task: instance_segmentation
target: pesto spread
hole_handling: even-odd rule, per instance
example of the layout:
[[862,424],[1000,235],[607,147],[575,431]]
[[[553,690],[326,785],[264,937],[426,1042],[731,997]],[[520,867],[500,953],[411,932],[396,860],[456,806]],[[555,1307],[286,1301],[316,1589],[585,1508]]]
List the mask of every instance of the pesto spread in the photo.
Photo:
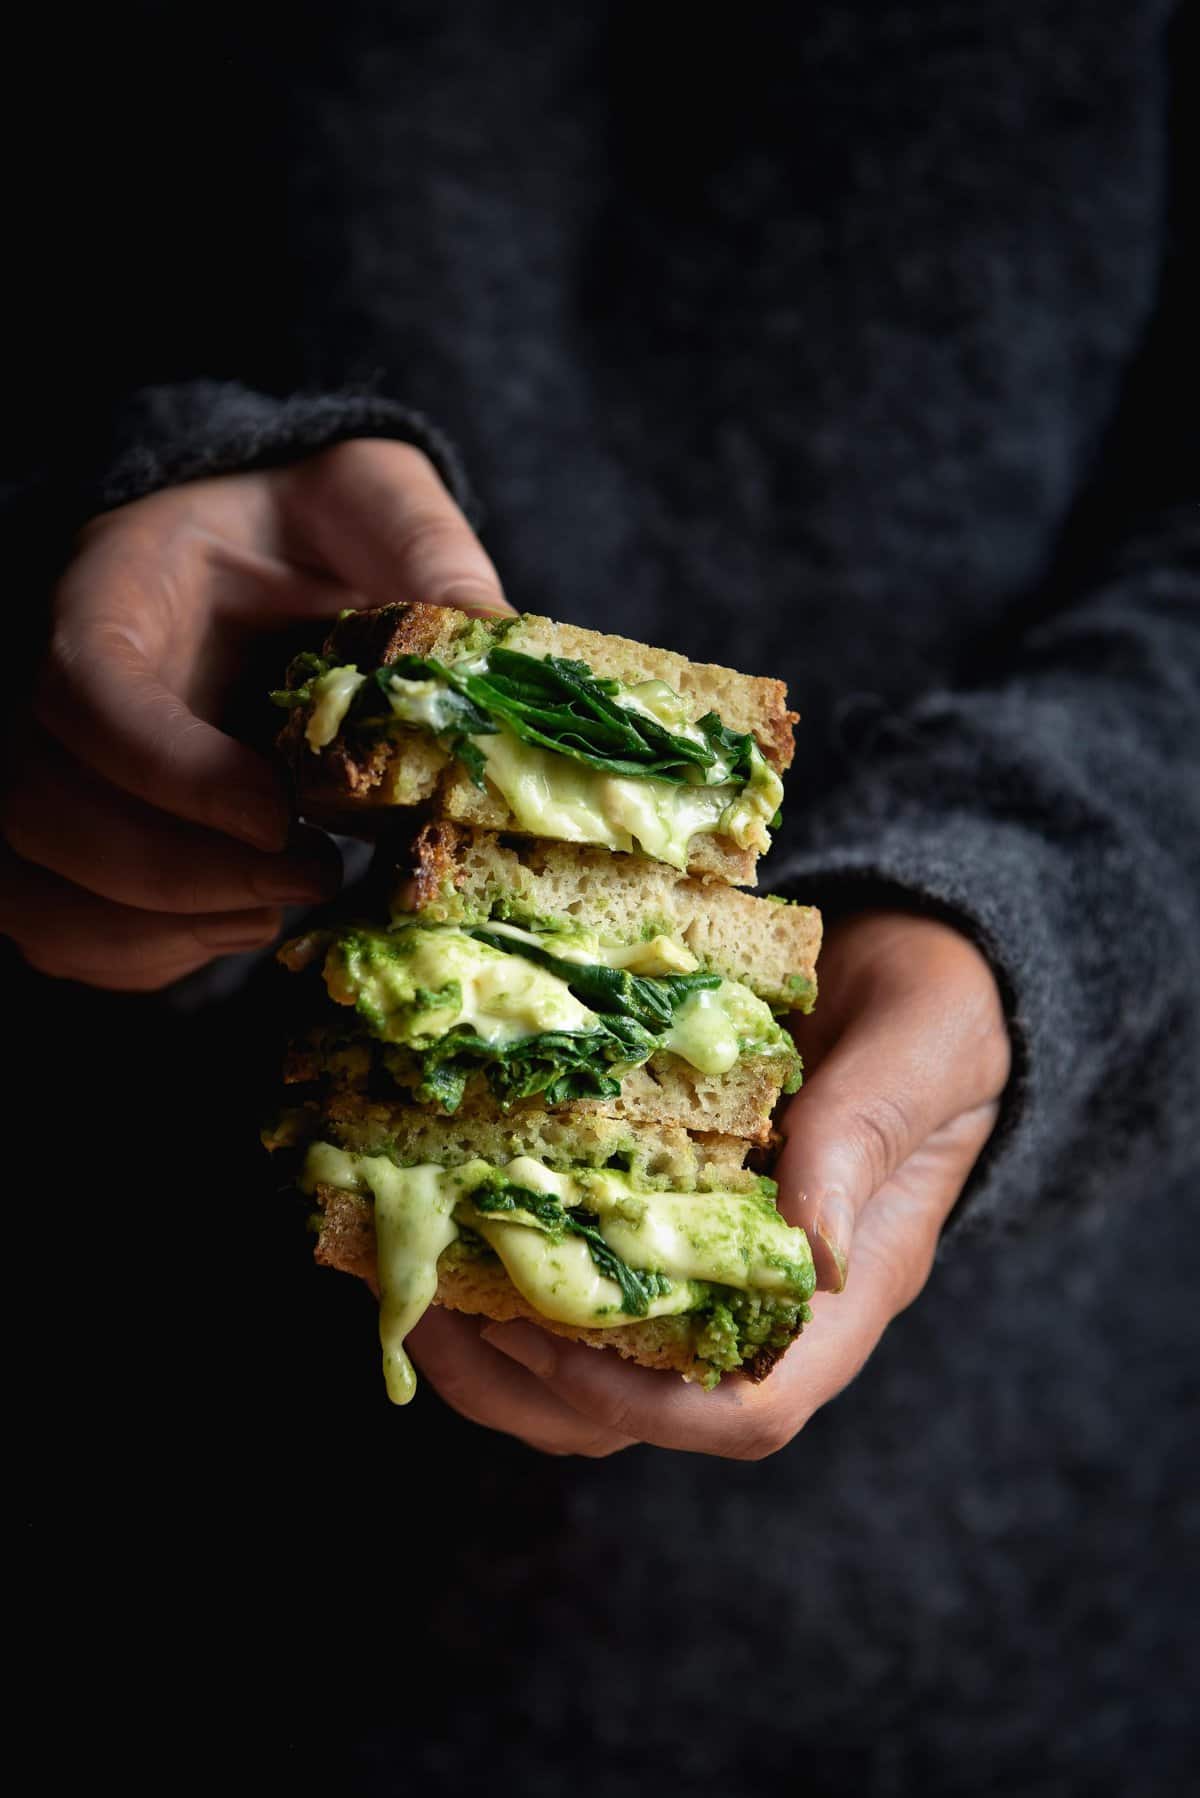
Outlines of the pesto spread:
[[402,1343],[436,1295],[438,1258],[465,1226],[499,1259],[512,1282],[540,1315],[569,1325],[612,1329],[663,1315],[693,1314],[716,1378],[739,1343],[737,1317],[767,1318],[777,1332],[785,1324],[794,1335],[816,1283],[806,1236],[782,1218],[767,1191],[682,1193],[638,1190],[633,1176],[610,1169],[555,1169],[532,1157],[519,1155],[500,1168],[476,1158],[452,1169],[430,1164],[402,1168],[388,1157],[353,1154],[321,1141],[308,1149],[302,1184],[310,1192],[320,1184],[373,1195],[385,1378],[393,1402],[408,1403],[416,1382]]
[[727,1073],[744,1054],[776,1059],[779,1086],[792,1091],[799,1080],[799,1061],[790,1037],[765,1002],[740,983],[703,970],[683,943],[663,933],[634,944],[606,945],[583,927],[535,932],[502,922],[467,927],[400,916],[388,930],[357,926],[334,931],[324,959],[324,980],[331,999],[355,1010],[361,1028],[389,1051],[384,1063],[399,1082],[451,1112],[459,1106],[471,1074],[480,1071],[502,1105],[542,1092],[549,1103],[619,1096],[622,1076],[660,1052],[672,1053],[706,1076]]

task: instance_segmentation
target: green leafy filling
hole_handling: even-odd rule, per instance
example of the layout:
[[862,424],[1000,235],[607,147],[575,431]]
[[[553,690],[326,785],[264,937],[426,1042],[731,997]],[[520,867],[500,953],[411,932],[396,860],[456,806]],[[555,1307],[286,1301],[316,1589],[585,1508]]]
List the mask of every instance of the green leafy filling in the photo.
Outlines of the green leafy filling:
[[481,1070],[503,1110],[522,1099],[541,1094],[550,1106],[577,1100],[620,1096],[620,1079],[610,1069],[624,1071],[647,1060],[658,1047],[657,1040],[631,1019],[609,1018],[590,1032],[545,1032],[505,1044],[489,1044],[468,1026],[457,1027],[421,1049],[389,1048],[383,1051],[384,1062],[401,1084],[411,1085],[417,1102],[437,1104],[450,1113],[459,1107],[472,1072]]
[[313,686],[318,679],[329,671],[332,665],[317,654],[310,652],[303,652],[292,659],[288,669],[287,676],[288,685],[284,689],[274,690],[269,695],[271,702],[281,708],[290,710],[311,705],[313,698]]
[[483,787],[484,760],[472,737],[496,732],[502,725],[523,742],[561,754],[607,773],[691,784],[745,784],[750,778],[754,736],[729,730],[714,711],[707,714],[694,726],[701,740],[675,733],[653,716],[617,704],[620,682],[598,676],[583,662],[552,656],[541,659],[498,646],[492,648],[484,670],[469,670],[463,665],[408,654],[375,671],[352,701],[348,722],[363,725],[390,721],[392,710],[377,707],[378,695],[387,700],[391,678],[442,682],[445,690],[434,731],[441,743],[464,763],[476,784]]
[[[650,1031],[668,1029],[680,1004],[697,990],[714,990],[723,984],[721,975],[699,972],[648,977],[598,964],[584,964],[561,958],[547,950],[522,942],[520,956],[551,971],[567,984],[576,998],[597,1012],[630,1018]],[[481,927],[470,930],[469,935],[503,952],[513,953],[512,940]]]
[[633,1317],[646,1317],[651,1300],[670,1293],[673,1285],[666,1274],[631,1269],[608,1245],[598,1227],[598,1218],[593,1214],[565,1207],[552,1194],[540,1193],[518,1185],[498,1181],[481,1187],[469,1196],[477,1210],[485,1214],[522,1212],[530,1214],[551,1237],[559,1238],[568,1233],[581,1237],[586,1243],[593,1262],[601,1274],[615,1282],[621,1291],[621,1310]]
[[[546,1031],[506,1043],[490,1043],[465,1024],[425,1043],[385,1049],[383,1061],[400,1083],[412,1086],[416,1100],[453,1112],[460,1106],[471,1074],[480,1070],[502,1108],[539,1094],[552,1106],[578,1100],[614,1098],[622,1092],[619,1075],[653,1057],[677,1010],[694,991],[720,987],[720,975],[699,972],[650,978],[618,969],[564,960],[543,949],[521,944],[519,957],[538,963],[564,980],[576,998],[598,1013],[596,1026],[586,1032]],[[373,1033],[386,1040],[390,1018],[379,1006],[365,973],[377,959],[387,959],[388,942],[372,932],[346,931],[338,944],[358,991],[355,1008]],[[409,1004],[413,1012],[434,1011],[459,1002],[462,988],[453,980],[435,991],[416,987]],[[513,954],[511,940],[480,928],[469,933],[504,954]]]

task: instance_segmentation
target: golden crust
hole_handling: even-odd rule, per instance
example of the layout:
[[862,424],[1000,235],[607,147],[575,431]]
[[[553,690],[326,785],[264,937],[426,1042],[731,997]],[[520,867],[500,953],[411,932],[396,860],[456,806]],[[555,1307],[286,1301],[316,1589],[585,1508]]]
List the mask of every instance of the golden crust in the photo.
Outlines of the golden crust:
[[434,922],[490,915],[499,899],[535,917],[568,917],[599,932],[605,941],[635,942],[648,919],[681,938],[705,967],[744,983],[775,1006],[808,1010],[816,994],[816,965],[822,938],[822,919],[817,908],[758,898],[710,878],[699,878],[645,858],[614,855],[603,848],[503,836],[436,819],[422,826],[412,843],[407,872],[395,893],[398,910],[428,912]]

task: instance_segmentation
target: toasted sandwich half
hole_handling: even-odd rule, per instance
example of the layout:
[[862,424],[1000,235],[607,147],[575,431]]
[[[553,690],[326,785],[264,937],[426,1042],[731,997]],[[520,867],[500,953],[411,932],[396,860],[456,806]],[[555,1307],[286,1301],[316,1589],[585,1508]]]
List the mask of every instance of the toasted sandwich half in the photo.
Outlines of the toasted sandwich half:
[[636,1123],[660,1123],[765,1142],[779,1097],[800,1085],[800,1060],[780,1015],[812,1008],[821,925],[815,909],[760,898],[656,864],[592,849],[511,839],[444,823],[427,825],[418,833],[391,925],[352,924],[312,933],[287,945],[280,956],[293,970],[321,966],[326,994],[310,1029],[293,1045],[284,1074],[289,1082],[389,1095],[452,1115],[464,1104],[487,1100],[514,1117],[570,1105]]
[[620,1120],[577,1113],[526,1119],[518,1132],[496,1111],[463,1112],[448,1123],[423,1111],[344,1095],[324,1109],[292,1112],[265,1141],[298,1157],[300,1184],[314,1202],[318,1262],[363,1277],[380,1298],[380,1330],[388,1395],[403,1405],[416,1387],[404,1340],[431,1303],[495,1319],[526,1318],[553,1332],[711,1386],[735,1368],[763,1379],[808,1319],[815,1279],[807,1238],[777,1212],[773,1184],[743,1167],[746,1144],[721,1136],[694,1137],[667,1124],[634,1130]]
[[792,762],[794,715],[787,710],[785,685],[529,614],[484,622],[446,608],[402,604],[342,616],[317,654],[295,659],[285,689],[273,696],[292,713],[279,741],[293,769],[300,809],[315,821],[350,830],[381,808],[428,806],[435,818],[475,827],[632,852],[737,885],[754,885],[757,857],[767,849],[782,797],[781,774]]

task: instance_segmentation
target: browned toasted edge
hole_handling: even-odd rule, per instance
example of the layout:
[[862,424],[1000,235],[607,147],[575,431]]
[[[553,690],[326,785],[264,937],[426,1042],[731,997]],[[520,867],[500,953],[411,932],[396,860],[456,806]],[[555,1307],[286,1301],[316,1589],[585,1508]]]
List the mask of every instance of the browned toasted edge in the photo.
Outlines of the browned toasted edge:
[[444,882],[449,878],[455,886],[462,883],[461,848],[471,837],[469,829],[448,821],[435,819],[427,822],[420,828],[413,839],[409,860],[410,879],[403,889],[405,911],[420,912],[437,902],[442,896]]
[[[306,812],[334,811],[348,800],[362,800],[381,783],[396,746],[385,737],[365,746],[350,746],[340,736],[314,756],[305,739],[306,720],[302,707],[292,712],[277,739],[277,747],[291,769]],[[417,602],[399,602],[392,605],[348,613],[334,622],[321,647],[324,659],[334,665],[353,664],[361,668],[383,667],[405,654],[426,655],[445,641],[449,621],[460,620],[464,627],[470,622],[465,615]]]
[[787,684],[771,677],[757,677],[776,691],[778,703],[771,710],[761,730],[754,733],[765,760],[777,773],[784,773],[791,767],[795,752],[795,727],[800,721],[800,714],[787,708]]

